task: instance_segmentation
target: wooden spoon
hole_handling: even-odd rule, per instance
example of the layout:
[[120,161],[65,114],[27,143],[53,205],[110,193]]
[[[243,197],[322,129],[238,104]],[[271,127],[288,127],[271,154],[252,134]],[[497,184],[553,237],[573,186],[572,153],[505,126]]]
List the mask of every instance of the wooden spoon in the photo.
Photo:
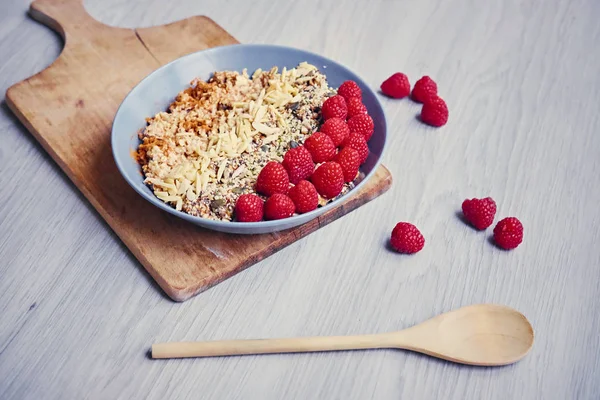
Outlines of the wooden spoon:
[[369,335],[247,340],[233,340],[205,342],[160,343],[152,345],[152,358],[178,358],[235,355],[326,351],[389,348],[405,349],[458,363],[482,366],[495,366],[511,364],[523,358],[533,346],[534,334],[531,325],[524,315],[513,309],[504,306],[483,304],[464,307],[435,317],[420,324],[401,331]]

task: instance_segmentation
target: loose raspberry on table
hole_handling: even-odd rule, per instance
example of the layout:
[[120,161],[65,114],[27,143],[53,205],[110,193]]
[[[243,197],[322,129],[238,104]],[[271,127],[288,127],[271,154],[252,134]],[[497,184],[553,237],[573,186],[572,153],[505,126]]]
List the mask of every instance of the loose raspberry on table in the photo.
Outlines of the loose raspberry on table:
[[368,145],[363,135],[356,133],[351,133],[347,139],[342,143],[342,148],[348,147],[352,148],[358,152],[360,157],[361,163],[362,165],[367,159],[369,154],[369,150]]
[[311,155],[312,159],[315,163],[320,163],[331,160],[335,156],[336,152],[336,146],[332,140],[327,134],[320,132],[315,132],[309,137],[305,140],[304,145]]
[[523,226],[517,218],[513,217],[507,217],[498,222],[493,231],[496,244],[503,249],[507,250],[514,249],[522,243],[523,239]]
[[294,203],[291,198],[284,194],[276,193],[267,199],[264,205],[264,215],[267,220],[274,220],[286,218],[291,217],[295,211],[295,207]]
[[315,171],[311,179],[318,193],[323,197],[329,199],[334,198],[340,194],[343,188],[344,182],[344,175],[342,167],[336,162],[329,161],[319,166]]
[[256,187],[256,191],[261,194],[268,196],[278,193],[287,193],[290,181],[287,171],[283,165],[275,161],[271,161],[264,166],[257,178]]
[[411,95],[411,99],[419,103],[423,103],[432,97],[437,96],[437,84],[428,76],[424,76],[415,83]]
[[407,97],[410,93],[410,83],[407,76],[404,74],[399,72],[392,75],[382,83],[380,87],[383,93],[388,96],[397,99]]
[[325,121],[320,128],[320,132],[327,134],[331,138],[333,142],[336,147],[340,145],[348,136],[350,134],[350,130],[345,120],[335,117],[333,117]]
[[449,114],[447,106],[444,100],[437,96],[428,98],[422,106],[421,115],[421,121],[429,125],[436,127],[441,127],[447,123]]
[[360,98],[359,98],[354,97],[347,100],[348,118],[351,118],[357,115],[362,114],[368,114],[368,111],[366,107],[362,102]]
[[310,152],[303,146],[298,146],[298,147],[289,149],[286,153],[282,162],[282,164],[288,173],[290,182],[295,184],[304,179],[308,179],[312,174],[314,170],[314,164]]
[[350,130],[350,132],[355,132],[363,135],[366,141],[369,141],[374,131],[374,123],[372,119],[369,115],[365,114],[359,114],[349,119],[347,123]]
[[391,246],[397,251],[401,253],[412,254],[418,252],[424,247],[425,239],[419,230],[412,224],[404,222],[397,223],[392,232],[390,242]]
[[318,194],[314,186],[311,182],[304,180],[300,180],[295,186],[290,189],[288,194],[290,198],[291,198],[295,205],[296,212],[301,214],[309,212],[317,208],[319,199]]
[[264,201],[260,197],[255,194],[242,194],[238,199],[235,206],[234,212],[236,220],[240,222],[257,222],[263,220],[263,213]]
[[347,107],[345,99],[341,95],[336,95],[331,97],[324,101],[321,110],[324,121],[330,118],[337,117],[345,120],[347,116]]
[[346,101],[352,98],[357,98],[360,100],[362,97],[362,92],[360,88],[356,82],[348,80],[341,84],[337,91],[338,95],[342,96]]
[[358,151],[350,147],[345,147],[338,153],[334,159],[342,168],[345,182],[349,182],[353,181],[356,177],[358,173],[361,162],[361,157],[358,152]]
[[468,222],[478,230],[482,230],[487,228],[492,225],[496,212],[496,202],[490,197],[480,199],[475,198],[471,199],[466,199],[462,204],[463,215]]

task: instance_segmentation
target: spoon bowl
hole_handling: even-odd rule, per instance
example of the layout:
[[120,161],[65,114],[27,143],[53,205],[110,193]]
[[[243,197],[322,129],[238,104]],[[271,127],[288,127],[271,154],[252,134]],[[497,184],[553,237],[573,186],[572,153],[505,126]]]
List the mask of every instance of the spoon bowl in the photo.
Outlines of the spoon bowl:
[[497,366],[511,364],[523,358],[530,350],[534,341],[533,328],[523,314],[511,308],[498,305],[482,304],[464,307],[435,317],[415,326],[401,331],[367,335],[252,340],[232,340],[205,342],[160,343],[152,345],[152,358],[174,358],[256,354],[305,352],[389,348],[405,349],[458,363],[481,366]]
[[397,342],[397,347],[415,351],[451,361],[473,365],[505,365],[513,363],[524,357],[532,347],[534,340],[534,334],[532,326],[523,314],[511,308],[503,306],[482,304],[464,307],[438,316],[413,327],[402,331],[391,333]]

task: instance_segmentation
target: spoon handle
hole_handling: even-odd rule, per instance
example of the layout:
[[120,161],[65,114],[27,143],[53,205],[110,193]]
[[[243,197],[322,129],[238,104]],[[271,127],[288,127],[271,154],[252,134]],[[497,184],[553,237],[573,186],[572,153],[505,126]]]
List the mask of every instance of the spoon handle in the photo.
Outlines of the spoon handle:
[[269,339],[233,340],[198,342],[183,342],[157,343],[152,346],[152,358],[172,358],[205,357],[233,355],[306,352],[350,350],[394,347],[388,334],[375,334],[373,335],[315,337]]

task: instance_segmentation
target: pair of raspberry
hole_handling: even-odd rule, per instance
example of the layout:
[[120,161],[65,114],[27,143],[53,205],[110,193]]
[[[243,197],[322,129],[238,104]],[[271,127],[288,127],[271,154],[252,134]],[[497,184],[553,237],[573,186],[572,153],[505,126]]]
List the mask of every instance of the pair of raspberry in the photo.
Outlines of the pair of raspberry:
[[[494,220],[496,212],[496,202],[490,197],[482,199],[467,199],[463,202],[462,207],[464,218],[474,227],[479,230],[483,230],[491,226]],[[400,222],[394,228],[392,232],[390,242],[392,247],[398,252],[410,254],[418,252],[424,247],[425,241],[423,236],[419,230],[412,224],[405,222]],[[495,243],[501,248],[507,250],[514,249],[522,243],[523,237],[523,226],[517,218],[509,217],[499,221],[493,231],[494,239]]]
[[264,219],[271,220],[286,218],[292,216],[296,210],[296,206],[291,198],[284,194],[278,193],[271,196],[265,201],[256,194],[244,194],[239,197],[235,206],[235,217],[238,222],[258,222]]
[[[462,207],[463,214],[466,220],[474,227],[478,230],[482,230],[486,229],[492,225],[495,217],[497,207],[495,201],[490,197],[480,199],[475,198],[463,200]],[[507,250],[514,249],[522,243],[523,237],[523,227],[520,221],[514,217],[508,217],[499,221],[496,225],[493,231],[494,242],[501,248]]]
[[405,74],[399,72],[394,74],[384,81],[380,87],[383,93],[388,96],[397,99],[403,98],[409,96],[415,101],[423,104],[420,116],[421,121],[431,126],[440,127],[447,123],[449,114],[447,106],[444,100],[437,94],[437,84],[428,76],[424,76],[417,81],[411,93],[411,89],[409,79]]

